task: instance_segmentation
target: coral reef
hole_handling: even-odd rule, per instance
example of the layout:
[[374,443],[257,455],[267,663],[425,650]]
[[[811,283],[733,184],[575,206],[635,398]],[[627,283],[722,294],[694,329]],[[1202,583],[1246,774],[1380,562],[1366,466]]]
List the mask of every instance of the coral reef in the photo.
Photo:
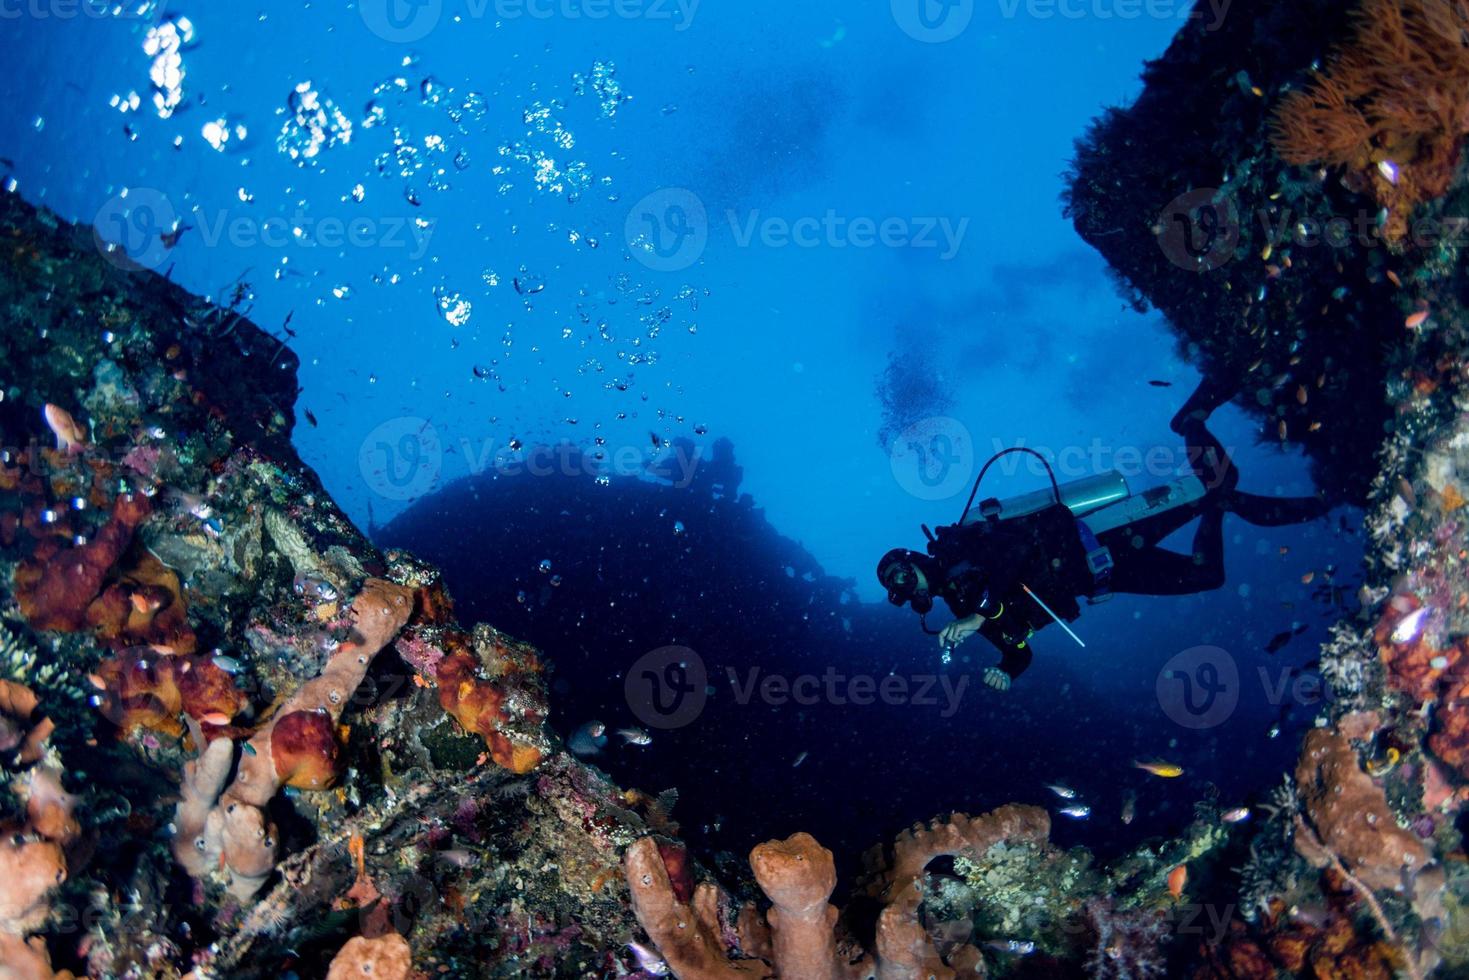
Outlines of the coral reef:
[[1455,0],[1363,0],[1352,16],[1352,36],[1342,44],[1306,88],[1286,93],[1275,110],[1273,142],[1282,159],[1298,165],[1323,164],[1347,169],[1355,183],[1365,186],[1386,213],[1381,232],[1388,241],[1399,242],[1408,234],[1413,207],[1447,193],[1459,159],[1461,142],[1469,132],[1469,52],[1462,39],[1469,22],[1463,5]]

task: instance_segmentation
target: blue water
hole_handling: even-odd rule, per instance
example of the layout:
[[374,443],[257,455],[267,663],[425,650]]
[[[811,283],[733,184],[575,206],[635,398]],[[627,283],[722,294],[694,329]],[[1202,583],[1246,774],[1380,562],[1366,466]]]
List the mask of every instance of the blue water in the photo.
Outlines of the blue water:
[[[431,3],[389,23],[382,4],[146,5],[142,15],[85,16],[59,0],[1,5],[0,177],[191,289],[239,306],[301,354],[297,448],[358,521],[380,527],[439,488],[469,476],[491,493],[531,502],[539,487],[511,447],[571,443],[603,459],[571,476],[620,478],[677,456],[671,441],[733,442],[746,493],[774,534],[802,545],[821,574],[849,581],[847,602],[879,602],[872,567],[890,546],[920,547],[919,525],[954,521],[978,466],[996,449],[1021,443],[1051,451],[1069,479],[1176,442],[1166,423],[1197,380],[1157,317],[1129,310],[1057,206],[1072,142],[1101,108],[1134,98],[1142,62],[1161,53],[1180,20],[1123,16],[1103,2],[1047,18],[1038,4],[973,4],[973,19],[951,39],[930,44],[900,2],[627,3],[636,16],[593,16],[611,5],[488,3]],[[1304,664],[1330,610],[1312,598],[1332,564],[1349,600],[1358,543],[1336,516],[1315,526],[1263,531],[1229,520],[1229,583],[1221,592],[1181,599],[1119,598],[1083,616],[1084,651],[1051,629],[1038,638],[1036,665],[1007,696],[971,692],[957,716],[896,712],[876,727],[857,711],[828,711],[817,731],[797,712],[733,713],[654,741],[658,756],[619,750],[601,762],[651,789],[698,785],[704,810],[681,815],[698,826],[729,810],[716,771],[767,769],[788,800],[780,824],[731,822],[729,846],[828,806],[829,793],[801,789],[824,757],[845,756],[841,785],[867,784],[859,837],[948,808],[1044,797],[1043,781],[1081,778],[1110,811],[1063,832],[1102,838],[1162,829],[1215,790],[1243,797],[1292,756],[1290,732],[1310,722],[1312,697],[1277,693],[1288,665]],[[759,650],[768,670],[847,668],[914,673],[939,670],[937,647],[899,610],[866,608],[863,653],[843,630],[803,638],[800,652],[773,648],[760,613],[769,590],[662,593],[644,575],[619,581],[616,556],[653,543],[731,562],[758,560],[700,525],[701,507],[670,492],[669,503],[625,522],[606,514],[596,581],[566,582],[588,603],[632,590],[646,618],[634,639],[651,647],[676,641],[715,604],[749,611],[729,646]],[[638,651],[596,642],[600,609],[580,609],[581,644],[537,610],[545,534],[488,534],[482,576],[463,574],[450,585],[507,630],[536,636],[563,665],[564,698],[615,726],[631,723],[620,680]],[[1174,655],[1204,645],[1222,646],[1240,670],[1240,706],[1208,730],[1179,726],[1157,697],[1159,671]],[[1238,412],[1223,410],[1214,426],[1257,493],[1311,493],[1304,461],[1264,445]],[[1138,825],[1119,831],[1114,809],[1139,754],[1182,760],[1189,774],[1165,788],[1147,784]],[[740,756],[738,729],[788,726],[780,745],[806,762]],[[159,28],[193,38],[179,49],[184,77],[149,80]],[[898,435],[916,421],[954,455],[919,471]],[[482,516],[450,508],[437,517],[447,528],[485,529]],[[1132,476],[1135,490],[1166,481],[1179,458]],[[1266,641],[1299,623],[1311,629],[1273,657]],[[293,121],[297,110],[322,113],[317,146]],[[1025,470],[996,480],[996,493],[1041,485]],[[975,642],[950,671],[974,671],[991,655]],[[1298,703],[1281,738],[1266,737],[1283,704]],[[880,398],[878,381],[893,363],[897,396]]]

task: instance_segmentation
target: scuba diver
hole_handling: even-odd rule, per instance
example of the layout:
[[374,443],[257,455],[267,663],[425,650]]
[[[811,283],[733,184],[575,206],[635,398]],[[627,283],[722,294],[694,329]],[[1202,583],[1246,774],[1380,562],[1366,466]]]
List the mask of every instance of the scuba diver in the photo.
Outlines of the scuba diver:
[[[1048,463],[1051,488],[1005,501],[975,499],[987,470],[1002,457],[1014,453],[1040,454],[1028,449],[1010,449],[996,455],[982,469],[959,522],[932,533],[926,526],[927,554],[899,549],[885,555],[876,570],[891,603],[917,611],[924,631],[938,637],[947,661],[951,651],[974,634],[982,635],[1001,651],[1000,665],[985,670],[985,685],[1004,692],[1033,660],[1029,640],[1034,633],[1053,621],[1084,646],[1067,624],[1080,617],[1082,596],[1094,605],[1118,593],[1164,596],[1192,594],[1218,589],[1225,582],[1223,516],[1230,512],[1257,526],[1269,527],[1308,522],[1325,515],[1329,507],[1318,498],[1269,498],[1238,491],[1238,473],[1220,442],[1206,428],[1206,419],[1229,395],[1206,384],[1185,405],[1170,426],[1185,439],[1192,475],[1134,496],[1122,476],[1113,472],[1060,486]],[[1198,519],[1191,555],[1160,548],[1162,540]],[[956,619],[939,631],[930,630],[925,617],[942,598]]]

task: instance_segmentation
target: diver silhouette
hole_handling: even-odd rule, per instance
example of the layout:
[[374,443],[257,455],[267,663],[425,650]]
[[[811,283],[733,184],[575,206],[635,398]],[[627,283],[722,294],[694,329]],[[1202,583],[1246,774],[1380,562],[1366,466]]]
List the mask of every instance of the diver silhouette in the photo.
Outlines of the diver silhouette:
[[[1192,594],[1219,589],[1225,582],[1223,518],[1229,512],[1259,527],[1303,523],[1324,516],[1329,508],[1318,498],[1271,498],[1238,491],[1238,473],[1226,451],[1205,425],[1208,417],[1229,395],[1206,381],[1173,420],[1172,428],[1184,437],[1191,476],[1133,495],[1120,474],[1108,473],[1061,486],[1047,463],[1051,489],[1003,501],[988,498],[975,507],[979,486],[989,468],[1005,454],[1034,451],[1014,448],[996,455],[981,471],[959,523],[930,532],[926,554],[897,548],[884,556],[876,572],[894,606],[910,605],[947,652],[977,633],[1001,652],[1001,662],[984,673],[985,684],[1003,691],[1031,665],[1030,636],[1053,621],[1080,643],[1067,624],[1081,617],[1081,597],[1093,605],[1117,593],[1163,596]],[[1197,519],[1191,555],[1160,548],[1160,542]],[[956,619],[935,634],[925,622],[937,599],[942,599]]]

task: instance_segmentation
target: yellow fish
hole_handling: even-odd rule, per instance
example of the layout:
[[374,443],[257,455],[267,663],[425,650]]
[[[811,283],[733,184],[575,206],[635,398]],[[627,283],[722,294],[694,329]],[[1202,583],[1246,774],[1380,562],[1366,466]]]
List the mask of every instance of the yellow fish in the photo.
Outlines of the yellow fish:
[[1151,761],[1135,761],[1134,766],[1160,778],[1175,778],[1181,776],[1185,770],[1179,765],[1160,760]]

